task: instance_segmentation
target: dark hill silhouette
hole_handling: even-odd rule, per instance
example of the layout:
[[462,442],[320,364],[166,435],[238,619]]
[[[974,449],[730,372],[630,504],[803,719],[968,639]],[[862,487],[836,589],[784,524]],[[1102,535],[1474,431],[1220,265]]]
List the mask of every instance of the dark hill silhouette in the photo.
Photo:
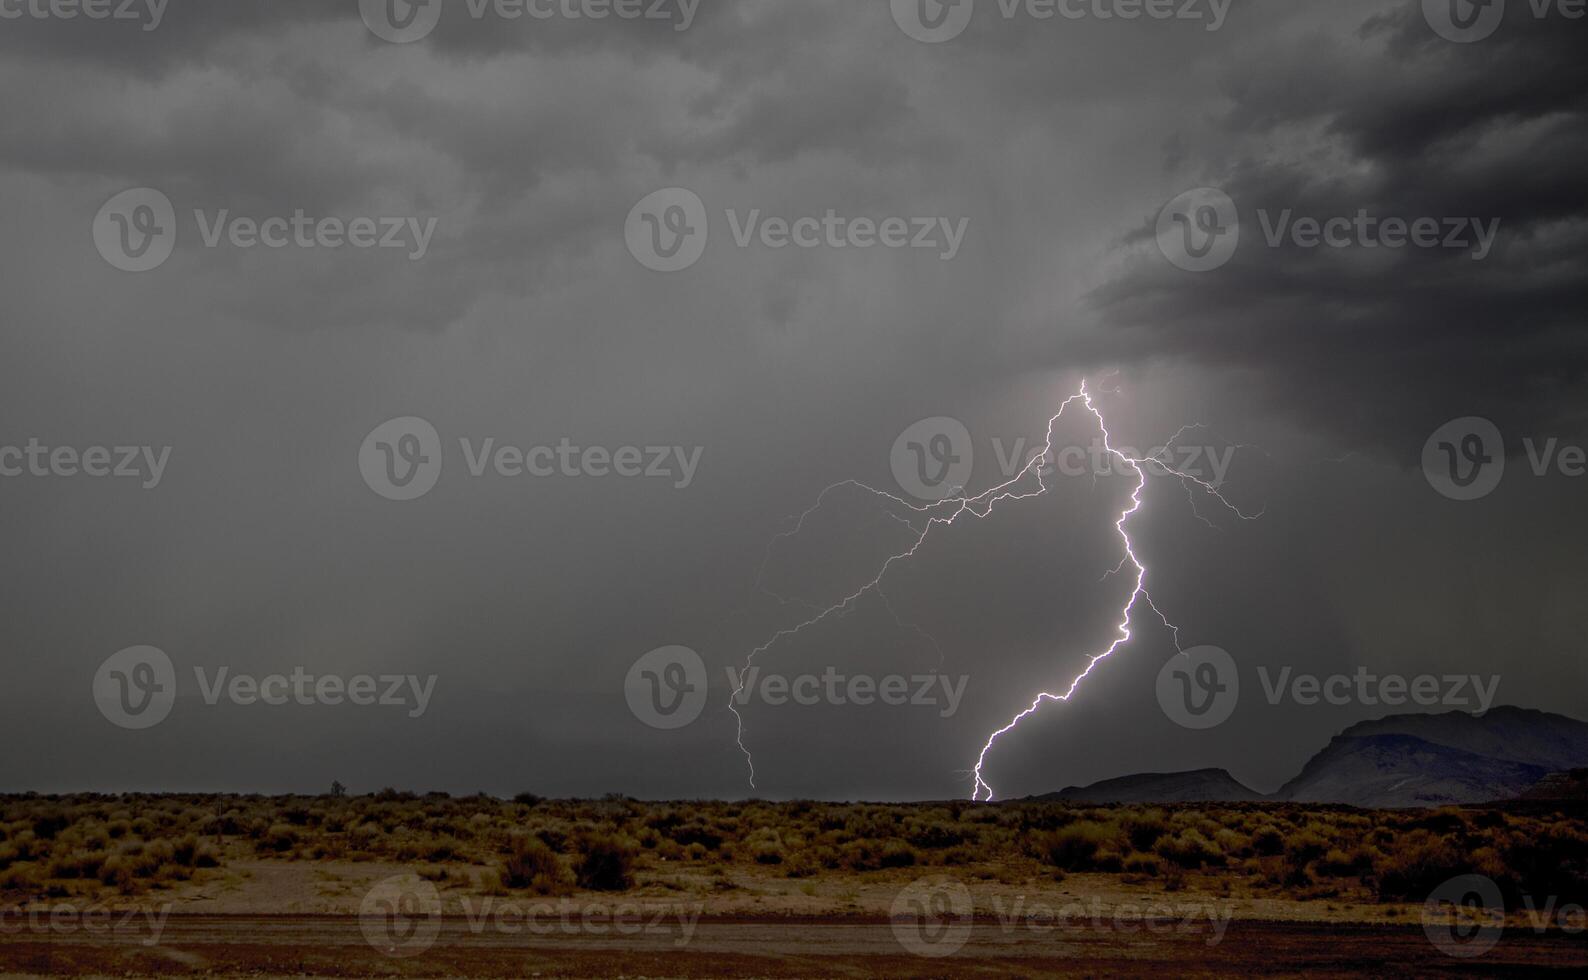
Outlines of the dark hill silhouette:
[[1163,774],[1140,774],[1106,780],[1084,787],[1072,787],[1040,797],[1039,800],[1096,803],[1254,801],[1264,799],[1263,795],[1241,784],[1223,769],[1206,769],[1188,772]]
[[1503,705],[1481,715],[1460,712],[1396,715],[1355,724],[1343,731],[1307,762],[1300,773],[1269,798],[1251,789],[1222,769],[1128,775],[1040,796],[1035,799],[1092,803],[1242,802],[1262,799],[1389,808],[1481,803],[1516,798],[1538,786],[1543,793],[1572,791],[1571,777],[1551,775],[1588,767],[1588,723],[1546,712]]

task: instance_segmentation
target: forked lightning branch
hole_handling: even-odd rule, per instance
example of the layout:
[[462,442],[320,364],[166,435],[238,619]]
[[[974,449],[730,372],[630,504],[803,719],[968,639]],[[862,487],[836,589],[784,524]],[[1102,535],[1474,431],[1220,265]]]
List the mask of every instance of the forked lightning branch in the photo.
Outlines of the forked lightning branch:
[[1193,500],[1199,494],[1211,497],[1241,521],[1256,520],[1225,499],[1218,486],[1172,465],[1168,458],[1178,440],[1195,425],[1184,428],[1158,452],[1139,457],[1117,446],[1093,392],[1085,381],[1077,392],[1066,399],[1048,422],[1045,443],[1011,479],[975,496],[955,496],[923,506],[851,479],[829,486],[777,541],[796,536],[836,492],[853,490],[876,498],[889,515],[911,530],[910,545],[883,561],[873,577],[860,588],[795,625],[779,630],[747,654],[744,667],[736,672],[735,689],[729,706],[737,718],[737,742],[745,757],[752,789],[756,778],[753,755],[746,743],[747,730],[738,708],[741,693],[758,661],[779,645],[832,618],[842,616],[871,596],[888,603],[881,586],[893,568],[914,558],[936,530],[989,517],[997,505],[1017,503],[1046,495],[1055,456],[1055,428],[1073,406],[1080,405],[1098,426],[1103,451],[1135,480],[1128,504],[1114,523],[1124,556],[1110,574],[1128,573],[1135,584],[1121,609],[1113,638],[1087,657],[1084,669],[1057,691],[1039,690],[1030,703],[984,741],[971,772],[973,800],[993,800],[994,792],[985,775],[996,744],[1047,703],[1070,701],[1093,670],[1134,638],[1143,606],[1164,627],[1178,652],[1185,653],[1179,642],[1179,629],[1160,612],[1147,589],[1148,571],[1129,532],[1132,519],[1143,509],[1149,474],[1158,473],[1179,481]]

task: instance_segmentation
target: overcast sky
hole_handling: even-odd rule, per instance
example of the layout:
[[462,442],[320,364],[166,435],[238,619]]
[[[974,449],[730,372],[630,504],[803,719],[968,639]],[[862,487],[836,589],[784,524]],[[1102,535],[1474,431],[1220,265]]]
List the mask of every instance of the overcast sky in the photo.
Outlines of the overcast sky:
[[[1194,422],[1186,443],[1235,452],[1222,492],[1251,522],[1158,475],[1128,527],[1155,604],[1193,645],[1226,649],[1240,669],[1240,703],[1222,726],[1191,732],[1168,718],[1154,687],[1175,643],[1151,614],[1066,704],[1047,705],[998,744],[985,775],[1006,797],[1136,772],[1218,767],[1272,791],[1341,728],[1391,708],[1268,702],[1260,675],[1498,675],[1497,701],[1587,717],[1583,477],[1532,471],[1526,445],[1585,445],[1588,24],[1515,1],[1488,37],[1449,41],[1420,0],[1192,3],[1195,19],[1012,16],[983,0],[957,37],[919,41],[903,0],[665,0],[655,18],[507,17],[448,0],[429,34],[396,44],[376,35],[383,5],[352,0],[175,0],[136,19],[60,18],[38,1],[0,22],[0,447],[72,450],[37,473],[0,476],[1,789],[320,791],[330,785],[580,795],[938,798],[966,796],[980,745],[1043,689],[1061,689],[1109,642],[1131,589],[1114,523],[1130,502],[1131,473],[1055,477],[1048,492],[944,529],[849,610],[773,645],[757,661],[766,673],[963,678],[959,704],[743,706],[758,779],[750,789],[723,668],[866,583],[908,537],[899,506],[840,489],[795,537],[772,541],[830,485],[852,478],[910,499],[895,474],[895,440],[919,419],[959,419],[974,450],[971,493],[1003,482],[998,449],[1040,448],[1047,421],[1087,377],[1118,444],[1150,450]],[[435,677],[422,713],[391,705],[206,703],[201,677],[292,673]],[[471,475],[469,451],[492,446],[634,448],[677,448],[667,477]],[[687,728],[654,729],[631,708],[624,679],[648,650],[678,645],[698,650],[710,681],[708,706]],[[1503,482],[1480,500],[1450,500],[1424,473],[1424,444],[1447,421],[1492,419],[1510,455]],[[93,694],[107,657],[147,644],[174,664],[177,699],[168,719],[140,731],[117,726]],[[1240,244],[1216,269],[1190,272],[1170,260],[1178,226],[1165,204],[1197,187],[1220,188],[1239,210]],[[768,247],[776,221],[836,217],[930,225],[934,247]],[[381,495],[367,464],[416,445],[366,436],[409,416],[434,426],[443,465],[433,489],[407,501]],[[690,210],[630,211],[667,187],[698,195],[710,233],[698,261],[671,273],[645,265]],[[1370,246],[1357,214],[1437,221],[1439,245]],[[340,221],[334,243],[253,245],[246,221]],[[87,449],[148,446],[145,477],[90,477]],[[148,271],[126,271],[142,235],[171,221],[172,254]],[[1306,247],[1292,221],[1352,218],[1345,245]],[[173,211],[104,210],[122,191],[161,193]],[[1063,445],[1089,445],[1097,427],[1084,413],[1057,429]],[[357,217],[402,247],[349,245]]]

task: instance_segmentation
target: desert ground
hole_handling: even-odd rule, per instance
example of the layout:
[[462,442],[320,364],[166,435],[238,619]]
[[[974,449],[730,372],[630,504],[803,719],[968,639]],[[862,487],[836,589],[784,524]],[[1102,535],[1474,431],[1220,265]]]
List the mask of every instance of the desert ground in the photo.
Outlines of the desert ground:
[[[1535,975],[1588,969],[1588,819],[1560,805],[1396,811],[1270,804],[1094,807],[1046,803],[885,805],[810,803],[659,803],[417,796],[388,791],[374,795],[313,797],[93,796],[0,798],[0,971],[13,975],[404,976],[574,976],[1357,975]],[[1429,904],[1469,875],[1497,896],[1456,906]]]

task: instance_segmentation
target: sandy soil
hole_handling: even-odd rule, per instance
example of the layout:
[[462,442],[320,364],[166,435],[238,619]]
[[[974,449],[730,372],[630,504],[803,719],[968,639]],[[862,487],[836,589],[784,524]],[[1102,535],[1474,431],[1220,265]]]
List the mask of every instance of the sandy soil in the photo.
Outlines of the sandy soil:
[[[1113,875],[1003,881],[973,868],[952,875],[907,871],[792,880],[756,870],[727,877],[691,868],[643,877],[640,888],[618,895],[579,894],[553,898],[480,894],[468,866],[450,866],[446,878],[428,885],[397,864],[240,861],[172,889],[130,901],[49,903],[0,915],[0,970],[12,975],[411,976],[594,976],[1337,975],[1531,975],[1588,969],[1588,937],[1512,916],[1489,949],[1466,959],[1445,954],[1424,932],[1420,907],[1253,896],[1209,878],[1170,893],[1156,880],[1126,885]],[[900,898],[915,895],[930,903],[946,895],[943,917],[919,922]]]
[[[675,872],[640,874],[639,887],[616,897],[584,893],[584,898],[652,907],[695,903],[707,917],[887,917],[901,890],[918,881],[950,878],[966,887],[978,916],[1006,914],[1016,902],[1053,907],[1079,903],[1111,913],[1117,906],[1216,906],[1236,919],[1400,924],[1419,921],[1420,906],[1333,899],[1304,900],[1283,898],[1241,887],[1227,875],[1189,878],[1187,889],[1173,893],[1151,878],[1130,885],[1117,875],[1071,874],[1059,882],[1045,876],[999,879],[983,869],[899,869],[862,875],[828,873],[811,879],[790,879],[770,870],[736,868],[725,876],[697,866],[683,865]],[[92,903],[115,909],[169,907],[172,913],[208,915],[357,915],[369,890],[394,877],[415,875],[416,866],[384,863],[230,860],[222,870],[201,873],[195,880],[130,899],[109,895]],[[485,867],[449,863],[447,877],[434,882],[443,915],[462,915],[491,897],[475,887]],[[495,901],[526,904],[544,900],[536,896],[516,893],[494,895]]]
[[356,918],[172,916],[156,945],[137,929],[95,939],[80,933],[53,937],[8,937],[0,946],[0,970],[25,975],[402,976],[554,977],[689,976],[1079,976],[1088,975],[1231,976],[1408,976],[1581,974],[1588,965],[1588,949],[1579,936],[1507,934],[1498,945],[1472,961],[1438,955],[1418,927],[1236,922],[1215,946],[1205,936],[1114,932],[1073,925],[1043,933],[1008,933],[993,923],[978,922],[963,945],[947,958],[923,958],[902,947],[893,923],[802,921],[700,921],[686,945],[675,935],[603,936],[579,932],[541,936],[474,933],[466,921],[447,919],[422,954],[401,958],[368,944]]

